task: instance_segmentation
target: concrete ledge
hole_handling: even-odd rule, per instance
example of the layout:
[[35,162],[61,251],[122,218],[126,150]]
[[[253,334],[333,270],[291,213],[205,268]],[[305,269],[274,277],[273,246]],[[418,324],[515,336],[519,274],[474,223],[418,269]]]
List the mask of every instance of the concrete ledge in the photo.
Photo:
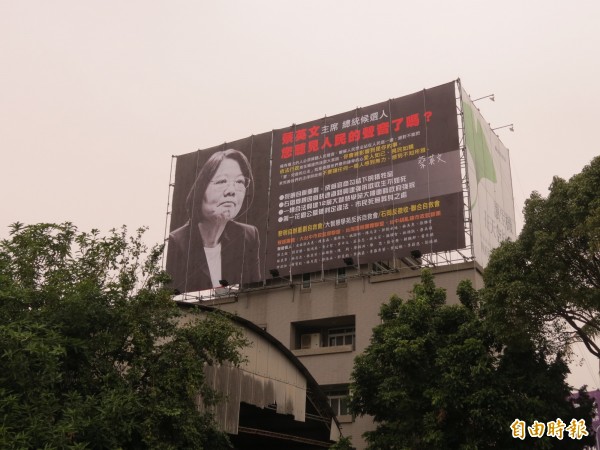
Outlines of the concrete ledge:
[[319,348],[301,349],[291,350],[294,355],[298,357],[304,356],[308,356],[328,354],[350,352],[354,351],[353,345],[344,345],[342,346],[318,347]]
[[[397,271],[381,274],[370,274],[369,279],[369,283],[375,283],[384,282],[401,279],[414,278],[420,278],[421,274],[421,268],[414,270],[404,267]],[[428,267],[434,275],[449,272],[456,272],[477,270],[482,273],[481,267],[473,261],[469,262],[432,267]]]

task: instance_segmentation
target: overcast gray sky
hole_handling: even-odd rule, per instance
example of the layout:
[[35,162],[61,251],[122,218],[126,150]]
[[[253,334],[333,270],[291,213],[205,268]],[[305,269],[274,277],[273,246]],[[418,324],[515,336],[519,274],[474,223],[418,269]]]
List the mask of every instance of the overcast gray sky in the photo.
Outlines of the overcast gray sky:
[[[171,156],[371,104],[460,78],[472,99],[494,93],[497,101],[482,100],[476,103],[493,128],[514,123],[514,134],[506,128],[497,132],[510,151],[518,231],[522,225],[522,204],[534,189],[545,194],[553,176],[571,177],[599,153],[597,143],[600,96],[599,30],[600,4],[597,0],[567,2],[531,0],[493,2],[457,0],[401,1],[273,1],[103,0],[0,0],[0,189],[3,205],[0,214],[0,239],[7,236],[9,223],[74,222],[80,229],[149,226],[148,243],[163,240]],[[598,387],[598,361],[582,366],[582,381]]]

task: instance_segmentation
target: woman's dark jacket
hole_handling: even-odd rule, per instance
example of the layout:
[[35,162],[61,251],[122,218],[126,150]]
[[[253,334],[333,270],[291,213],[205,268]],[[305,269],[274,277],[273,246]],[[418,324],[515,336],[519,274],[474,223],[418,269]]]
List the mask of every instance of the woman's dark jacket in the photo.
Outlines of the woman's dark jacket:
[[[213,288],[208,265],[200,232],[197,225],[193,226],[189,223],[171,232],[169,238],[166,269],[172,278],[172,287],[182,293],[203,290]],[[229,221],[225,227],[220,239],[221,247],[221,260],[222,264],[221,279],[226,280],[230,285],[260,281],[260,260],[259,255],[260,241],[258,231],[255,226]]]

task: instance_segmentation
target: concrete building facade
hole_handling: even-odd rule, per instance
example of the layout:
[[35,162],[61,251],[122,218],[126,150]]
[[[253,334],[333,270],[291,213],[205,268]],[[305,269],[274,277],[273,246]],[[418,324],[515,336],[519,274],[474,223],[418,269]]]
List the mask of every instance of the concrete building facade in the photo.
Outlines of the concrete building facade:
[[[348,387],[355,357],[369,345],[373,327],[380,323],[379,312],[381,305],[395,294],[407,300],[415,283],[419,282],[420,270],[403,266],[394,270],[384,270],[374,265],[364,265],[360,267],[347,267],[320,273],[304,274],[291,279],[279,277],[268,280],[265,285],[239,290],[224,288],[209,300],[202,303],[237,315],[255,324],[266,331],[292,352],[310,372],[328,397],[331,407],[337,415],[344,436],[351,436],[353,444],[357,449],[363,449],[367,445],[361,435],[366,431],[374,429],[375,425],[370,417],[352,417],[347,408]],[[437,286],[446,289],[448,304],[457,303],[456,287],[461,280],[469,279],[476,289],[483,287],[481,267],[473,261],[431,268]]]

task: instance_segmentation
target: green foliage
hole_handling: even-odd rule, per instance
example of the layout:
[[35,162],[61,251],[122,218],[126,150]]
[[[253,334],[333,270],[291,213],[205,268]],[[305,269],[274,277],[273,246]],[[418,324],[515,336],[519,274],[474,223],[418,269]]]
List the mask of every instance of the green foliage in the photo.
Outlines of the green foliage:
[[84,234],[68,223],[60,225],[44,224],[29,226],[13,224],[10,239],[0,242],[0,442],[0,448],[93,449],[205,448],[210,449],[229,448],[227,437],[217,429],[211,415],[198,410],[199,400],[210,406],[219,397],[204,384],[204,365],[223,361],[240,362],[238,350],[246,342],[240,332],[222,317],[212,315],[181,321],[181,313],[163,283],[169,279],[160,269],[161,248],[146,249],[141,239],[144,230],[129,238],[125,229],[101,237],[97,230]]
[[462,282],[458,290],[462,305],[445,305],[445,292],[435,287],[432,274],[424,269],[420,283],[415,286],[411,297],[407,302],[395,296],[380,309],[382,323],[374,328],[370,344],[362,355],[356,358],[352,378],[350,406],[354,414],[373,416],[378,425],[376,430],[365,434],[370,449],[412,449],[547,448],[583,448],[582,441],[563,440],[547,437],[541,439],[527,438],[524,442],[512,438],[510,425],[517,417],[531,425],[534,420],[546,422],[560,417],[566,420],[583,418],[591,431],[591,402],[581,401],[579,406],[567,400],[571,390],[564,381],[569,369],[560,358],[550,360],[533,345],[506,346],[488,324],[481,299],[468,282]]
[[354,446],[352,448],[351,437],[341,437],[335,444],[328,448],[331,450],[354,450]]
[[600,333],[600,158],[596,157],[588,166],[568,181],[555,177],[552,183],[548,197],[544,198],[535,191],[527,201],[524,209],[525,225],[516,242],[506,242],[493,252],[485,272],[485,289],[484,294],[490,317],[498,324],[498,329],[511,334],[514,329],[519,331],[515,337],[519,338],[523,332],[542,345],[552,348],[554,352],[564,352],[573,341],[582,341],[593,354],[600,358],[600,346],[594,341]]

